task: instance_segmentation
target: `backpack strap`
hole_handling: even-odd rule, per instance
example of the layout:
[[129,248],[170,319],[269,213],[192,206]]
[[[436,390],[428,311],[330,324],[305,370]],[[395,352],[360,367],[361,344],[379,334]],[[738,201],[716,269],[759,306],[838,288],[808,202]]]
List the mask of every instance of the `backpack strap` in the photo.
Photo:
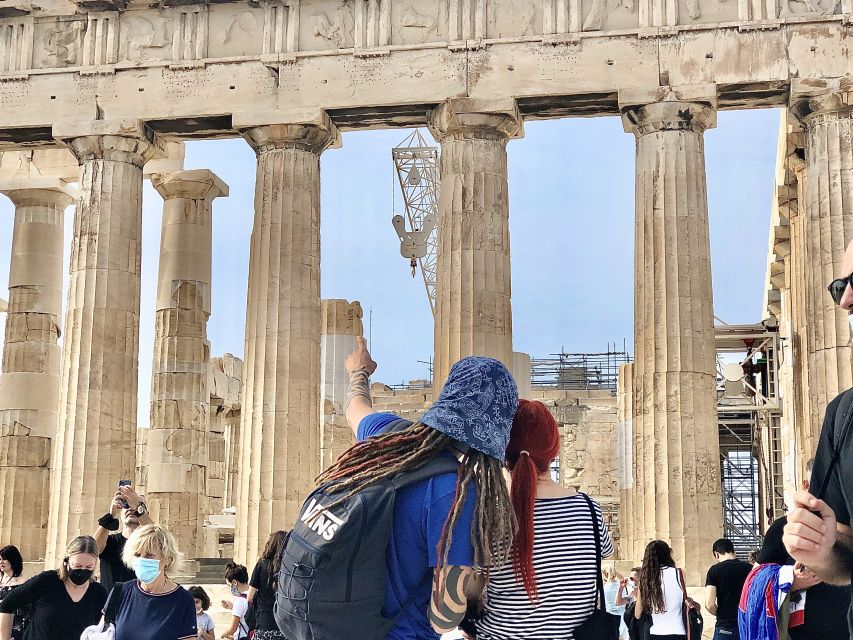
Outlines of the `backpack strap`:
[[833,443],[831,459],[826,473],[818,491],[815,495],[818,499],[822,499],[829,485],[831,479],[838,466],[843,446],[850,430],[851,422],[853,422],[853,389],[848,389],[843,395],[839,406],[835,414]]
[[413,471],[399,474],[393,479],[392,484],[396,490],[409,486],[423,480],[439,475],[447,473],[458,473],[460,465],[459,461],[451,456],[440,455],[426,463],[419,468]]
[[386,433],[399,432],[404,430],[408,428],[414,424],[413,421],[402,418],[397,418],[387,424],[385,430],[381,433]]
[[127,582],[117,582],[114,583],[108,605],[104,611],[104,624],[106,628],[110,624],[115,622],[119,607],[123,598],[124,589]]
[[595,539],[596,561],[597,591],[599,601],[595,607],[605,611],[605,602],[602,572],[601,543],[599,532],[599,526],[598,518],[593,505],[592,501],[587,494],[580,492],[587,504],[592,518],[594,538]]

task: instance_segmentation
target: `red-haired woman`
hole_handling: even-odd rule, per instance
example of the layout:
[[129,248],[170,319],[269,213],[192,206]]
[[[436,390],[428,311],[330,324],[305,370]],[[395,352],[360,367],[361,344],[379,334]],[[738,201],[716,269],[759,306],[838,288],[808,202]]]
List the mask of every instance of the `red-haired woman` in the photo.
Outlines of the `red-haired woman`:
[[593,612],[596,602],[597,570],[596,535],[599,539],[603,558],[612,555],[613,547],[609,533],[603,521],[600,506],[583,494],[557,484],[551,477],[550,466],[560,450],[559,430],[552,414],[541,402],[521,400],[513,422],[509,444],[506,451],[506,464],[511,472],[511,498],[518,524],[518,531],[511,549],[512,565],[493,572],[487,588],[485,616],[478,622],[477,640],[502,640],[520,638],[547,638],[551,640],[570,640],[574,630]]

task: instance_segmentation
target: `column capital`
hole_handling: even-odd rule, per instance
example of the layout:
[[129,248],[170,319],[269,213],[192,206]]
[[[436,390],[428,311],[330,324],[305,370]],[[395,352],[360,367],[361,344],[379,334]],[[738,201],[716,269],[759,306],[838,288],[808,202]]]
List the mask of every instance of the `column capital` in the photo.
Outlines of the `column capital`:
[[40,177],[12,179],[0,180],[0,192],[7,196],[16,206],[49,205],[56,205],[64,208],[75,202],[78,196],[78,190],[65,181],[58,178]]
[[716,111],[710,104],[695,102],[666,101],[626,107],[622,111],[622,120],[625,131],[634,134],[638,137],[651,133],[663,131],[688,131],[702,133],[706,130],[716,126]]
[[324,110],[309,109],[305,110],[288,111],[282,110],[232,114],[233,125],[258,154],[277,149],[299,149],[319,154],[328,148],[339,148],[341,144],[340,132]]
[[194,200],[210,200],[229,195],[229,186],[213,172],[207,169],[196,169],[194,170],[184,170],[173,172],[152,174],[151,179],[152,185],[165,200],[180,198]]
[[827,79],[793,79],[791,86],[790,113],[806,128],[830,119],[849,118],[853,117],[853,77]]
[[105,160],[128,163],[141,168],[148,160],[168,155],[163,140],[140,120],[132,119],[115,119],[78,122],[74,121],[59,122],[53,125],[53,136],[67,146],[80,163],[93,160]]
[[448,137],[464,136],[477,133],[508,139],[523,137],[523,119],[515,100],[511,98],[492,100],[469,98],[451,98],[429,112],[428,119],[430,131],[437,140],[441,141]]

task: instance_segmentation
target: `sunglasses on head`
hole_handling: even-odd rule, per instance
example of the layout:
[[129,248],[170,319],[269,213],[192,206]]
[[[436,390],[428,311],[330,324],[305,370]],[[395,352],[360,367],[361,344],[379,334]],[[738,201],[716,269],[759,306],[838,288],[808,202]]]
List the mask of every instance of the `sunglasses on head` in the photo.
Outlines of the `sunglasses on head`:
[[828,290],[835,304],[840,305],[844,292],[849,284],[851,284],[851,278],[853,278],[853,274],[846,277],[833,280],[828,286]]

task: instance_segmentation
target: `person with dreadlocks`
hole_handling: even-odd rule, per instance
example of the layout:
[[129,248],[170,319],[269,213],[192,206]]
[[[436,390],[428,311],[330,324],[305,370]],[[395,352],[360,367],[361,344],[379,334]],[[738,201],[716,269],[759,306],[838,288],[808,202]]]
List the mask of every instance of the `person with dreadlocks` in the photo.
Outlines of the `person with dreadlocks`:
[[[557,640],[572,638],[572,632],[591,615],[596,606],[598,560],[596,556],[596,537],[600,543],[602,557],[610,556],[614,549],[599,505],[575,489],[563,487],[551,478],[551,465],[560,450],[559,428],[554,417],[543,402],[520,400],[506,453],[506,464],[511,473],[511,499],[519,527],[511,548],[512,564],[494,572],[486,591],[486,612],[477,625],[477,639],[482,640],[508,640],[533,637]],[[614,630],[618,629],[620,618],[614,615]]]
[[652,540],[646,547],[636,593],[636,603],[634,614],[636,619],[641,619],[644,612],[650,612],[652,621],[650,632],[653,640],[688,640],[688,631],[686,626],[682,606],[686,602],[690,608],[702,609],[698,603],[686,596],[683,570],[677,567],[672,556],[672,548],[663,540]]
[[465,615],[468,599],[477,600],[490,571],[506,562],[516,523],[502,471],[505,451],[518,401],[516,384],[506,367],[494,358],[470,357],[460,360],[452,368],[438,399],[419,420],[401,430],[384,431],[399,418],[389,413],[374,412],[368,378],[377,369],[361,337],[357,348],[344,363],[350,379],[346,410],[347,420],[359,441],[340,456],[337,462],[319,477],[320,482],[339,481],[338,492],[355,492],[397,474],[414,471],[438,456],[455,456],[460,462],[459,471],[437,475],[397,491],[389,542],[386,548],[387,575],[383,616],[397,619],[386,640],[433,640],[457,627]]

